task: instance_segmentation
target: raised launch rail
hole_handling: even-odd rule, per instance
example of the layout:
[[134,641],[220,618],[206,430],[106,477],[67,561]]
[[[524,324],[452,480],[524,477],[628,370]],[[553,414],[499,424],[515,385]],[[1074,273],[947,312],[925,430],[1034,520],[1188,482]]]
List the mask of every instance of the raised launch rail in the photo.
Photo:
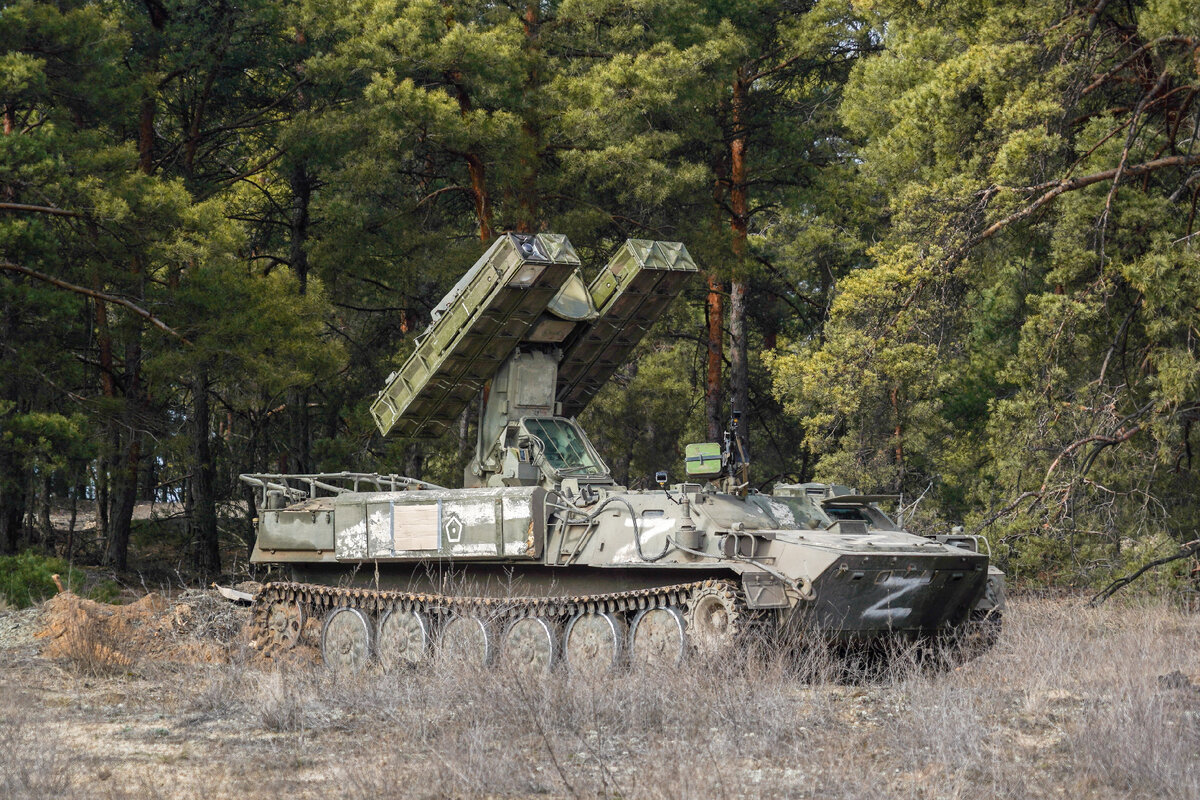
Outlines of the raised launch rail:
[[[433,312],[433,321],[417,339],[416,348],[370,406],[380,432],[394,431],[400,435],[434,437],[451,428],[486,383],[493,380],[519,348],[553,349],[557,375],[548,377],[549,407],[544,413],[574,417],[627,360],[654,323],[699,270],[682,243],[631,239],[622,244],[589,285],[578,284],[584,302],[594,307],[594,312],[583,317],[559,316],[552,302],[577,272],[581,262],[566,237],[554,234],[508,234],[501,236],[458,282]],[[485,451],[493,442],[482,442]]]

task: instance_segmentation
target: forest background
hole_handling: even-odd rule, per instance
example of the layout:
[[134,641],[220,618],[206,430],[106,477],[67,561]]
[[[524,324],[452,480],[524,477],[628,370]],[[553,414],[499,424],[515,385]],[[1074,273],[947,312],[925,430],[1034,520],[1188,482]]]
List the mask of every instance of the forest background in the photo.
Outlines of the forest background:
[[93,557],[121,570],[137,560],[134,507],[147,499],[184,503],[182,551],[199,574],[219,575],[222,551],[247,538],[255,500],[236,475],[251,471],[380,471],[460,486],[474,419],[435,443],[380,438],[366,407],[407,354],[439,298],[500,231],[566,233],[592,276],[626,237],[684,241],[704,273],[582,417],[620,482],[641,486],[659,468],[680,474],[683,444],[719,438],[731,406],[743,409],[754,486],[816,478],[904,496],[906,525],[930,533],[957,524],[988,536],[1001,564],[1019,583],[1096,583],[1198,538],[1197,425],[1200,414],[1200,240],[1195,225],[1200,186],[1200,8],[1191,2],[674,0],[238,0],[5,0],[0,18],[0,551],[88,549],[50,534],[52,508],[94,502],[98,517]]

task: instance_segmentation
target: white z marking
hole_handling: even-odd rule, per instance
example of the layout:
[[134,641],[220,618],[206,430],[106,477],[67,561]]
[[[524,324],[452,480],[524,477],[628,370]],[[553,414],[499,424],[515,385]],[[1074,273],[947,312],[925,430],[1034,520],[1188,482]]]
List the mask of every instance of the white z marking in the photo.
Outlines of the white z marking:
[[880,583],[884,588],[893,589],[889,594],[862,612],[862,618],[867,619],[885,619],[889,624],[905,619],[911,614],[912,610],[909,606],[891,607],[894,601],[912,592],[925,581],[921,576],[892,576]]

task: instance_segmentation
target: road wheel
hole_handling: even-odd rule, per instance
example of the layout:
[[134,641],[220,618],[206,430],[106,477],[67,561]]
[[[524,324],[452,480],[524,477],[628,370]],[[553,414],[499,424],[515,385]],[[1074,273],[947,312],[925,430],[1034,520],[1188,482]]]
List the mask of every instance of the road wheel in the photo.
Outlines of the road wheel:
[[460,661],[465,665],[485,667],[492,663],[495,653],[495,638],[489,625],[477,616],[456,614],[447,621],[443,628],[441,636],[441,657],[453,661]]
[[290,649],[298,643],[304,627],[306,617],[303,606],[294,601],[278,599],[270,603],[266,610],[266,623],[267,641],[262,644],[280,650]]
[[321,649],[322,657],[326,665],[338,672],[355,673],[365,668],[371,656],[371,627],[365,614],[358,609],[342,607],[333,610],[326,616],[321,637]]
[[430,622],[427,616],[418,611],[405,611],[395,609],[384,613],[377,626],[376,643],[377,656],[384,669],[393,669],[399,667],[415,667],[427,658],[432,642]]
[[578,672],[595,674],[616,669],[621,664],[624,655],[625,629],[624,622],[613,614],[602,612],[576,614],[568,624],[564,638],[564,656],[571,669]]
[[525,617],[514,622],[507,628],[503,650],[503,657],[505,665],[530,674],[548,672],[556,666],[558,659],[557,637],[555,627],[545,619],[538,617]]
[[685,621],[681,612],[673,607],[645,608],[634,618],[630,631],[630,659],[633,664],[644,667],[665,666],[678,666],[685,658],[688,640]]

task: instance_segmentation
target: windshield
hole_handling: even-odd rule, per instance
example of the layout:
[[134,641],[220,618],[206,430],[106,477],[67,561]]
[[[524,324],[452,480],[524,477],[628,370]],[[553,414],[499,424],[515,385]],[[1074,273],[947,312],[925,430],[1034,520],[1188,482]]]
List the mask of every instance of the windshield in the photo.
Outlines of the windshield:
[[865,521],[869,522],[870,520],[861,507],[846,507],[830,506],[826,505],[823,509],[828,516],[835,520],[860,521]]
[[862,521],[866,522],[872,527],[887,530],[899,530],[888,516],[877,507],[868,505],[841,506],[831,505],[824,505],[822,509],[832,520]]
[[591,450],[577,428],[566,420],[529,418],[522,421],[526,430],[541,441],[545,458],[551,467],[561,473],[568,472],[589,475],[606,474],[606,470]]

